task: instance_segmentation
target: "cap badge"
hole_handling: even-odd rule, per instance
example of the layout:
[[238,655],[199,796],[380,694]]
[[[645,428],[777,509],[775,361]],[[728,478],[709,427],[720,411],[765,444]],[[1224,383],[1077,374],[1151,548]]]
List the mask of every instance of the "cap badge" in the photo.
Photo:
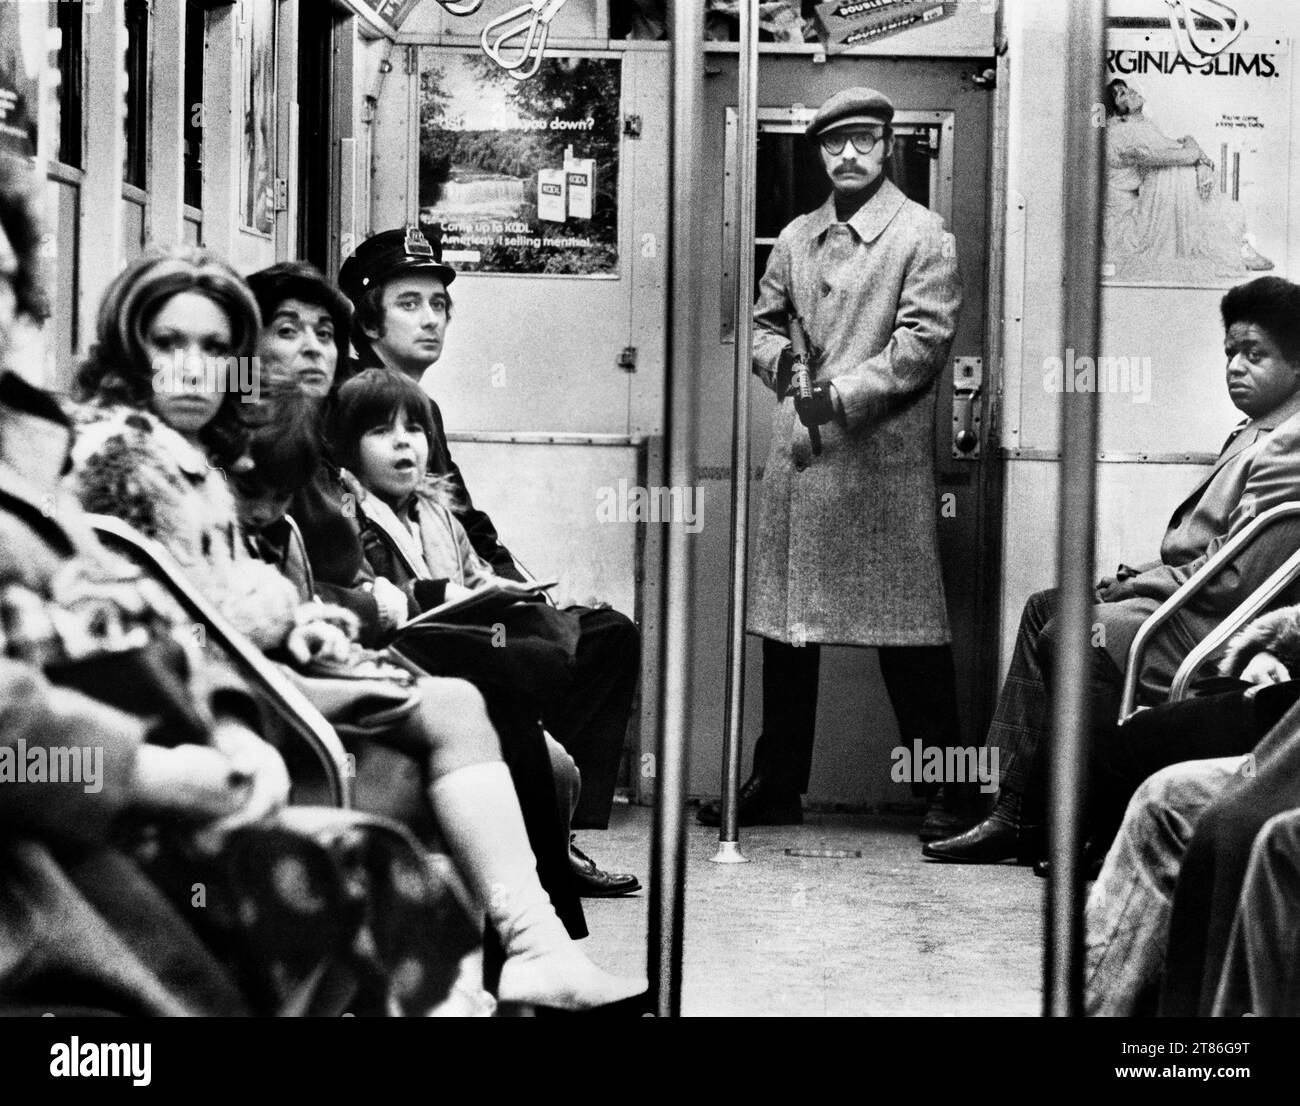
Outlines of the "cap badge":
[[425,237],[417,227],[407,227],[405,242],[405,252],[409,255],[416,255],[434,258],[434,251]]

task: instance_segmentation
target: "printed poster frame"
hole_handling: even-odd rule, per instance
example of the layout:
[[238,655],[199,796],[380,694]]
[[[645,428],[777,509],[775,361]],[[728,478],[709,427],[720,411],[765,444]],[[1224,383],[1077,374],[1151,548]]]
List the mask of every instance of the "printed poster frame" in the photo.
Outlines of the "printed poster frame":
[[[1128,131],[1133,119],[1118,121],[1097,106],[1097,125],[1105,127],[1106,194],[1101,282],[1108,287],[1227,288],[1266,273],[1283,276],[1289,246],[1291,89],[1294,73],[1291,39],[1249,32],[1216,57],[1198,60],[1181,57],[1169,28],[1140,30],[1112,27],[1107,33],[1106,82],[1118,79],[1142,97],[1140,130]],[[1161,167],[1148,164],[1190,139],[1212,164]],[[1256,265],[1271,261],[1273,268],[1249,267],[1246,256]]]

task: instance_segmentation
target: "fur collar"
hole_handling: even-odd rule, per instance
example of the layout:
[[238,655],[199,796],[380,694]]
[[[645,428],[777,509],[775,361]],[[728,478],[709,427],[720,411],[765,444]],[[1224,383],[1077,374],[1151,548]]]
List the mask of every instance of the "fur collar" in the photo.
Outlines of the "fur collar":
[[77,438],[73,448],[69,486],[88,511],[114,515],[169,549],[183,563],[194,563],[229,554],[236,538],[234,501],[219,470],[212,468],[203,453],[149,411],[127,406],[90,406],[76,410]]
[[1230,639],[1226,655],[1220,665],[1220,673],[1237,677],[1257,653],[1268,651],[1277,657],[1289,670],[1293,678],[1300,678],[1300,605],[1280,608],[1262,615]]

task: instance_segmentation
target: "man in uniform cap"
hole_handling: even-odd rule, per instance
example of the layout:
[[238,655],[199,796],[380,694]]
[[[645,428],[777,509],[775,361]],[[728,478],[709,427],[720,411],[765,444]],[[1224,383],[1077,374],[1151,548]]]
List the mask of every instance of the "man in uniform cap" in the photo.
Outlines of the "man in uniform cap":
[[[457,273],[441,261],[440,228],[435,228],[432,244],[416,226],[382,232],[365,241],[342,265],[338,282],[355,307],[353,342],[358,352],[358,368],[383,367],[397,369],[418,382],[441,355],[453,305],[448,290]],[[622,751],[640,670],[640,632],[627,617],[611,609],[568,608],[579,622],[579,639],[571,679],[544,720],[547,728],[576,762],[583,784],[573,823],[576,828],[605,828],[608,824]],[[500,575],[515,580],[525,579],[486,513],[476,509],[450,451],[439,406],[432,402],[438,440],[430,444],[429,470],[449,477],[463,510],[457,512],[476,552]],[[582,893],[591,896],[621,895],[640,889],[636,876],[603,872],[574,846],[573,865]]]
[[[948,358],[962,300],[954,241],[939,216],[907,198],[883,172],[893,144],[891,100],[876,90],[856,86],[828,98],[806,128],[829,178],[832,193],[817,210],[800,216],[783,230],[770,255],[754,312],[753,371],[777,396],[771,449],[764,470],[755,559],[750,585],[749,631],[763,636],[763,729],[755,748],[753,773],[740,792],[741,824],[782,824],[802,821],[801,794],[807,790],[814,742],[820,644],[875,646],[904,748],[960,746],[954,667],[937,546],[934,423],[938,380]],[[965,825],[950,796],[932,791],[921,838],[938,838]],[[800,325],[811,352],[812,386],[796,396],[791,334]],[[716,826],[721,812],[716,802],[701,809],[700,821]]]

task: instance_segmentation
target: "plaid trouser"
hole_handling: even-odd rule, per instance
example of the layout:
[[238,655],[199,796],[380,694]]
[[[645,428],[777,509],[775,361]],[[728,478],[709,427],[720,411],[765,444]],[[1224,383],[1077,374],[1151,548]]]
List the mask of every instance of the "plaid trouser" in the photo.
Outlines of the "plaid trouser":
[[[987,734],[986,745],[999,749],[1000,800],[1018,800],[1021,823],[1040,821],[1046,799],[1047,759],[1051,721],[1051,678],[1058,637],[1056,619],[1059,602],[1057,590],[1044,590],[1031,595],[1025,604],[1008,672]],[[1105,649],[1094,645],[1091,649],[1090,698],[1094,725],[1109,725],[1117,715],[1122,693],[1123,675]]]

